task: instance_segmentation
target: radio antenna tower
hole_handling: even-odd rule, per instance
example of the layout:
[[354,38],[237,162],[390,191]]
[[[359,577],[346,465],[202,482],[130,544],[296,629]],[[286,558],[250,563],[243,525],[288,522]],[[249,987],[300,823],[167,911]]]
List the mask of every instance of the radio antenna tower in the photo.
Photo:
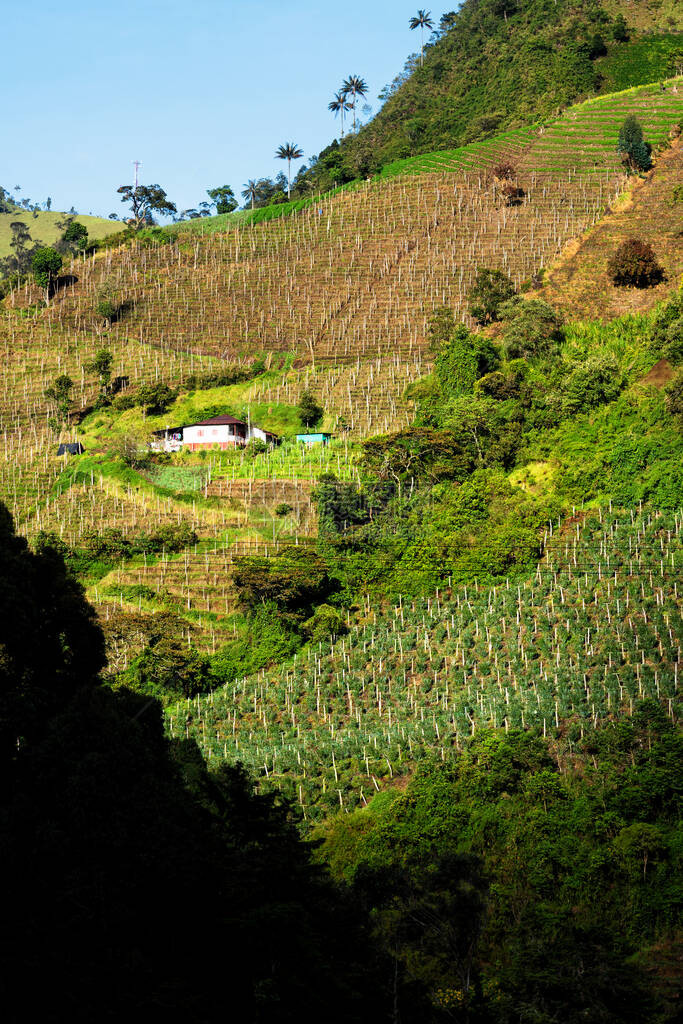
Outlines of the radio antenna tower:
[[138,187],[138,175],[139,167],[141,166],[141,162],[139,160],[135,160],[133,163],[135,170],[135,179],[134,177],[135,186],[136,191]]

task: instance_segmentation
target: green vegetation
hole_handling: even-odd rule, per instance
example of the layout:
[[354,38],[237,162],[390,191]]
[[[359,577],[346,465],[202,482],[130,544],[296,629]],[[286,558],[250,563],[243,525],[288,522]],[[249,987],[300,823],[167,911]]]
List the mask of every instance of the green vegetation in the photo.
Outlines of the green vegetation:
[[[11,221],[11,280],[1,322],[6,351],[2,484],[32,551],[0,504],[0,632],[1,736],[8,785],[0,802],[10,996],[40,990],[51,1004],[37,1016],[119,1020],[141,1006],[163,1006],[182,1019],[243,1021],[447,1024],[673,1024],[679,1009],[672,979],[680,956],[680,570],[683,548],[683,289],[646,314],[577,323],[551,305],[544,266],[612,203],[624,179],[616,151],[639,174],[681,116],[672,82],[562,106],[676,61],[675,36],[656,36],[676,8],[580,0],[469,0],[435,25],[425,9],[410,20],[422,40],[373,123],[358,127],[366,81],[349,75],[329,108],[341,118],[342,137],[292,180],[293,142],[280,148],[289,173],[247,182],[242,211],[226,184],[168,228],[153,225],[152,213],[176,211],[161,187],[120,187],[133,216],[121,252],[81,261],[53,304],[38,303],[25,277],[36,247],[22,220]],[[150,434],[227,413],[277,433],[282,444],[251,443],[240,450],[159,451]],[[654,249],[634,241],[610,265],[613,281],[640,289],[662,282]],[[72,218],[39,268],[49,294],[63,257],[92,251],[92,235]],[[676,238],[665,247],[654,237],[668,279],[654,298],[677,286]],[[317,427],[336,434],[328,446],[296,445],[294,434]],[[679,185],[672,172],[660,209],[673,220]],[[55,454],[65,436],[83,443],[85,454]],[[2,190],[0,216],[14,217],[17,204]],[[242,229],[307,209],[289,222]],[[315,194],[339,181],[339,199]],[[672,171],[674,150],[656,158]]]
[[651,166],[651,153],[652,147],[644,140],[642,127],[634,115],[628,115],[625,120],[620,130],[617,145],[617,150],[632,171],[647,171]]
[[610,1024],[672,1019],[676,986],[668,987],[663,962],[677,955],[675,932],[681,898],[678,826],[681,773],[681,738],[655,702],[640,704],[630,721],[587,730],[570,758],[537,737],[514,732],[477,737],[450,763],[429,762],[402,791],[392,788],[352,815],[338,815],[325,833],[320,857],[350,894],[370,915],[375,936],[395,963],[395,999],[410,1020],[413,988],[428,991],[434,1020],[520,1021],[603,1021]]
[[177,210],[176,206],[168,198],[164,189],[157,184],[145,185],[124,185],[118,188],[117,192],[122,195],[121,202],[130,206],[130,225],[138,232],[143,226],[153,223],[154,214],[168,215],[175,214]]
[[216,213],[220,215],[230,213],[237,208],[238,203],[230,186],[226,185],[207,190],[207,194],[216,208]]
[[45,389],[45,397],[50,401],[54,403],[59,414],[62,420],[67,421],[72,399],[71,394],[73,387],[73,380],[66,374],[62,374],[55,379],[54,384]]
[[[605,77],[611,89],[618,90],[648,82],[659,81],[677,73],[675,58],[681,48],[680,26],[678,34],[668,33],[653,36],[648,35],[641,39],[614,39],[620,45],[610,48],[608,55],[600,65],[600,71]],[[615,30],[624,20],[617,16],[613,24]]]
[[[596,92],[609,92],[671,76],[670,57],[680,45],[680,38],[669,31],[663,10],[639,11],[640,31],[630,29],[633,13],[629,5],[621,5],[613,19],[602,4],[575,0],[537,0],[523,4],[498,0],[468,1],[439,31],[421,59],[409,58],[403,72],[384,90],[385,104],[372,121],[353,135],[324,149],[313,163],[305,179],[322,191],[333,185],[378,172],[396,160],[440,150],[448,150],[547,118],[566,106]],[[680,27],[680,13],[672,14]],[[624,14],[628,25],[624,39]],[[651,33],[639,35],[646,26]]]
[[62,265],[62,257],[55,249],[48,247],[41,247],[34,251],[32,257],[32,269],[36,283],[45,291],[46,301],[52,296],[55,286],[57,276]]
[[324,411],[310,389],[304,389],[301,394],[297,408],[303,428],[310,428],[316,425],[322,418]]

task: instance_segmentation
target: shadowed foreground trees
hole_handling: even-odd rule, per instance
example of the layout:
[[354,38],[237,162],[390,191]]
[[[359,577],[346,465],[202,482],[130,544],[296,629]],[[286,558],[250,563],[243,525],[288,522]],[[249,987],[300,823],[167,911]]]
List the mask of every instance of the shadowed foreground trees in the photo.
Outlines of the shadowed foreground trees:
[[193,743],[165,740],[158,703],[127,691],[112,692],[98,681],[104,658],[103,640],[93,612],[56,551],[48,545],[33,554],[15,533],[5,507],[0,508],[0,648],[2,795],[0,806],[0,855],[3,865],[3,918],[0,947],[6,1020],[33,1019],[76,1021],[135,1019],[138,1014],[163,1013],[166,1020],[361,1021],[381,1011],[382,993],[372,982],[374,958],[355,913],[311,861],[297,834],[288,806],[275,797],[254,795],[250,781],[238,766],[210,774]]

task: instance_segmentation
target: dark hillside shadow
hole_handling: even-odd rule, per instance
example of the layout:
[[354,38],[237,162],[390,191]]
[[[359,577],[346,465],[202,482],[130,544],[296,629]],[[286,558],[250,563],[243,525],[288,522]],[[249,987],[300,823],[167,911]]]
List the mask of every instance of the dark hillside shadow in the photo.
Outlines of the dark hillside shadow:
[[77,275],[68,274],[58,276],[54,281],[50,289],[50,298],[69,287],[70,287],[77,283],[79,279]]

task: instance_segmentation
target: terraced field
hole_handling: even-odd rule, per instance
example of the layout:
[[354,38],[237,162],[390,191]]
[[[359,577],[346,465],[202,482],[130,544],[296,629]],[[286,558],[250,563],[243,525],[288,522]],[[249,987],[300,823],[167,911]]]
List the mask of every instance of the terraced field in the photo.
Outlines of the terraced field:
[[[76,546],[87,531],[112,526],[128,536],[174,523],[187,523],[200,535],[199,559],[213,537],[223,554],[237,543],[261,545],[315,534],[309,491],[321,472],[333,471],[343,479],[354,479],[357,471],[347,449],[354,440],[410,424],[414,412],[405,388],[429,371],[425,322],[435,305],[450,304],[465,318],[465,297],[478,264],[505,268],[520,285],[599,219],[621,190],[625,180],[615,151],[616,135],[626,113],[637,112],[651,141],[662,143],[683,112],[683,92],[676,82],[665,87],[639,89],[576,106],[551,124],[511,132],[481,144],[396,165],[383,177],[337,193],[285,218],[211,234],[181,231],[173,244],[110,250],[70,267],[78,280],[43,309],[38,292],[26,285],[7,300],[0,319],[0,342],[4,370],[0,386],[0,425],[3,431],[0,493],[27,536],[48,528]],[[256,459],[210,457],[188,489],[162,476],[126,483],[101,467],[112,437],[92,434],[88,455],[94,457],[90,478],[64,488],[65,460],[56,457],[57,441],[78,437],[77,419],[97,398],[97,381],[88,364],[103,345],[114,353],[113,374],[127,377],[131,385],[162,380],[181,388],[189,375],[225,365],[223,361],[273,354],[290,368],[255,379],[244,392],[244,408],[292,409],[304,387],[311,387],[325,408],[325,425],[342,440],[311,453],[290,444]],[[92,594],[106,616],[111,608],[145,611],[145,594],[164,588],[155,565],[133,565]],[[68,432],[55,429],[43,390],[62,372],[74,379],[74,415]],[[197,581],[203,623],[199,642],[208,647],[226,612],[223,583],[204,590]],[[525,197],[518,207],[505,206],[490,168],[502,159],[514,163]],[[127,307],[119,322],[105,328],[94,307],[104,285]],[[170,605],[193,617],[181,587]],[[278,516],[276,507],[285,503],[293,510]],[[643,219],[650,209],[643,190]],[[674,149],[660,159],[673,161]]]
[[483,589],[477,585],[369,614],[367,622],[332,646],[321,645],[281,670],[265,671],[202,698],[181,702],[167,713],[170,734],[195,737],[210,763],[238,759],[254,769],[264,787],[278,787],[299,801],[309,818],[365,803],[369,795],[411,769],[420,758],[434,756],[447,761],[466,737],[486,728],[534,728],[570,749],[588,723],[630,714],[635,701],[647,697],[662,701],[672,719],[678,714],[683,600],[680,583],[683,548],[683,513],[670,511],[659,514],[634,510],[600,510],[549,525],[538,571],[523,584]]
[[666,142],[671,128],[680,118],[683,99],[683,80],[671,79],[663,87],[648,85],[592,99],[571,107],[555,120],[512,130],[480,143],[396,161],[383,168],[382,175],[388,177],[462,171],[490,167],[505,160],[524,170],[553,173],[578,168],[584,173],[614,164],[616,142],[619,130],[627,113],[634,113],[644,126],[649,141],[656,149]]
[[95,296],[106,280],[133,308],[128,323],[114,326],[112,333],[132,333],[184,353],[193,349],[224,358],[244,358],[263,351],[293,351],[309,361],[345,362],[389,353],[411,363],[424,348],[426,314],[436,305],[447,303],[462,310],[478,261],[503,268],[520,284],[551,259],[569,240],[597,220],[603,207],[614,200],[623,180],[616,165],[596,177],[567,176],[567,180],[534,174],[519,180],[527,196],[519,208],[506,208],[498,191],[478,172],[367,184],[367,188],[327,200],[297,216],[250,229],[147,250],[126,250],[91,262],[82,272],[82,281],[47,312],[53,323],[76,332],[93,331]]
[[[231,580],[231,574],[236,558],[247,555],[269,556],[278,553],[283,545],[291,542],[290,530],[285,522],[275,530],[271,539],[266,539],[256,531],[229,532],[175,556],[163,556],[120,566],[88,589],[88,597],[97,609],[104,624],[108,640],[112,630],[105,626],[113,612],[137,615],[141,637],[146,634],[146,628],[154,622],[150,616],[163,612],[175,616],[183,637],[189,637],[197,648],[212,653],[236,636],[235,618],[236,596]],[[110,658],[109,671],[114,673],[125,668],[138,651],[137,639],[127,636],[118,639],[115,659]]]
[[[505,269],[519,285],[554,259],[566,243],[593,225],[622,189],[625,180],[615,149],[619,126],[627,112],[636,112],[653,144],[662,143],[683,110],[683,96],[672,82],[664,88],[640,88],[570,108],[558,121],[457,151],[449,166],[447,157],[419,158],[418,173],[366,182],[362,188],[333,195],[290,217],[221,234],[201,235],[182,233],[175,244],[119,250],[79,265],[79,282],[62,293],[43,316],[53,330],[91,333],[96,326],[95,297],[105,284],[131,307],[128,315],[111,329],[111,336],[135,336],[166,351],[202,352],[224,358],[248,358],[256,352],[292,351],[308,362],[346,363],[386,354],[410,364],[424,351],[426,316],[435,305],[447,303],[464,314],[465,298],[478,263]],[[501,158],[515,163],[524,198],[518,207],[507,206],[488,171]]]

